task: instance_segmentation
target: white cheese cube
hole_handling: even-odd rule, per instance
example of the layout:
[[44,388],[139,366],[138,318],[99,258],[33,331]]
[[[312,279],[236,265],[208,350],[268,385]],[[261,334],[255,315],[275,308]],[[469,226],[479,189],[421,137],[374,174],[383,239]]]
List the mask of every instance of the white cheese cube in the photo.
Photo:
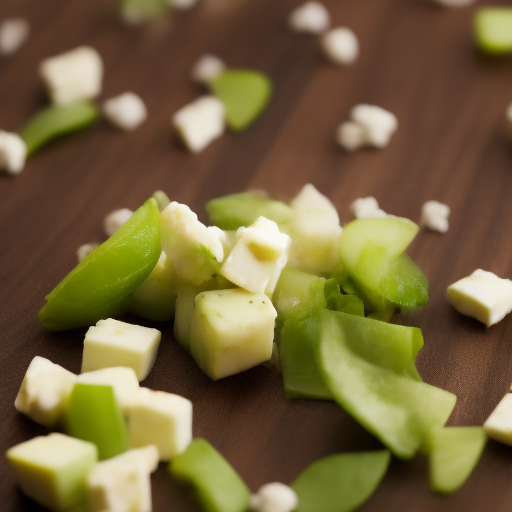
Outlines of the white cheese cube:
[[349,121],[341,124],[337,129],[336,138],[337,143],[347,151],[351,152],[359,149],[365,145],[366,141],[364,129],[356,123]]
[[93,47],[82,46],[75,49],[45,60],[40,64],[40,73],[45,83],[52,102],[56,104],[64,104],[80,100],[94,98],[100,94],[102,85],[103,65],[100,55]]
[[314,34],[321,34],[329,28],[330,22],[330,16],[325,6],[321,3],[312,1],[306,3],[292,11],[289,18],[289,24],[291,29],[297,32],[302,32]]
[[256,494],[252,495],[250,504],[253,511],[258,512],[291,512],[297,508],[298,504],[298,498],[293,489],[286,485],[281,483],[276,482],[263,485]]
[[100,245],[96,243],[87,243],[89,244],[84,244],[78,248],[77,252],[76,252],[79,263],[80,262],[94,250]]
[[331,30],[322,36],[321,43],[325,54],[329,59],[335,63],[343,65],[351,65],[357,60],[359,53],[359,43],[357,37],[351,29],[344,27],[341,27]]
[[467,316],[473,317],[485,324],[488,327],[501,321],[506,315],[512,311],[512,281],[508,279],[502,279],[490,272],[479,269],[469,276],[458,281],[447,288],[447,296],[448,300],[455,308],[459,312]]
[[383,148],[387,146],[392,136],[398,127],[398,121],[395,115],[390,112],[385,110],[380,107],[366,104],[360,104],[352,108],[350,115],[352,121],[360,125],[364,131],[366,144],[378,148]]
[[500,402],[495,409],[484,423],[484,430],[489,437],[504,444],[512,446],[512,394],[508,393]]
[[387,215],[384,211],[380,209],[377,201],[374,197],[370,196],[365,198],[359,198],[352,202],[349,208],[352,212],[355,218],[359,219],[366,218],[386,217]]
[[107,215],[104,220],[104,230],[105,234],[109,237],[113,235],[116,231],[130,219],[134,212],[132,210],[125,208],[114,211]]
[[147,446],[140,449],[133,449],[120,455],[98,463],[91,470],[87,479],[87,491],[88,505],[92,512],[151,512],[152,507],[150,474],[158,467],[158,451],[155,446]]
[[25,165],[27,149],[25,143],[18,134],[6,132],[0,130],[0,169],[12,175],[17,175],[24,169]]
[[248,291],[256,293],[272,293],[280,274],[286,263],[291,240],[289,236],[280,232],[276,223],[260,216],[249,228],[239,230],[237,242],[220,269],[220,274],[238,286]]
[[174,8],[180,10],[187,10],[193,8],[198,2],[198,0],[167,0],[169,1],[169,5]]
[[446,205],[436,201],[428,201],[423,204],[421,214],[420,225],[426,227],[431,230],[437,231],[441,233],[447,233],[449,226],[448,218],[450,214],[450,208]]
[[223,102],[212,96],[205,96],[182,108],[174,114],[172,121],[175,128],[178,134],[187,148],[194,153],[198,153],[205,149],[208,145],[223,134],[225,129],[225,108]]
[[107,385],[112,386],[116,399],[125,414],[131,401],[139,389],[139,382],[136,373],[132,368],[124,367],[110,367],[84,373],[78,376],[77,381],[81,383],[97,385]]
[[96,325],[89,328],[85,337],[82,364],[82,373],[85,373],[105,368],[122,366],[132,368],[135,372],[139,381],[145,380],[155,361],[161,337],[160,331],[111,319],[99,320]]
[[142,99],[137,95],[131,92],[127,92],[106,101],[103,106],[103,111],[108,120],[114,125],[123,130],[128,131],[134,130],[146,120],[147,116],[147,109]]
[[197,61],[192,71],[192,78],[195,82],[208,85],[213,80],[223,73],[226,67],[223,61],[214,55],[205,54]]
[[10,55],[14,53],[25,43],[28,38],[30,29],[28,22],[22,18],[13,18],[3,21],[0,25],[0,54],[6,55]]
[[68,398],[77,379],[77,376],[58,365],[42,357],[36,356],[30,363],[15,401],[15,408],[20,412],[25,414],[33,420],[45,426],[50,427],[56,424],[61,418]]
[[134,447],[141,447],[151,444],[157,446],[160,461],[168,461],[173,457],[185,451],[192,440],[192,402],[178,395],[159,391],[155,391],[145,388],[141,388],[134,397],[128,409],[128,430],[130,445]]

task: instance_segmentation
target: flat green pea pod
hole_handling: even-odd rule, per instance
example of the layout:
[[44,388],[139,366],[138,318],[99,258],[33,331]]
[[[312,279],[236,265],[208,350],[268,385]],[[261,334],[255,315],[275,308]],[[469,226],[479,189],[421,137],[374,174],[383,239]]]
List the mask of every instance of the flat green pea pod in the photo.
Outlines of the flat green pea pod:
[[489,54],[498,55],[512,53],[512,8],[508,7],[488,7],[477,10],[474,21],[476,42],[479,48],[484,52]]
[[422,382],[414,364],[415,358],[423,343],[421,332],[418,328],[405,327],[338,312],[325,311],[320,316],[320,339],[317,350],[317,362],[325,382],[337,402],[365,428],[387,446],[398,458],[410,459],[422,445],[432,430],[442,427],[450,415],[457,399],[453,394]]
[[341,454],[327,457],[315,462],[306,469],[295,481],[292,486],[298,497],[298,506],[295,512],[351,512],[366,502],[375,491],[386,473],[391,458],[389,450]]
[[260,72],[252,70],[227,70],[214,79],[210,84],[213,93],[223,102],[226,112],[226,121],[229,128],[236,132],[241,132],[248,128],[262,113],[270,100],[272,93],[272,83],[268,76]]
[[204,439],[196,438],[183,453],[174,457],[169,466],[169,471],[173,477],[185,483],[191,484],[194,488],[199,502],[205,512],[245,512],[249,508],[250,492],[247,486],[227,461]]
[[156,200],[151,198],[134,213],[132,217],[105,242],[83,259],[46,298],[47,303],[39,313],[39,318],[46,328],[53,331],[71,329],[95,324],[98,320],[120,315],[124,311],[124,300],[139,287],[148,277],[155,267],[161,254],[160,237],[160,216]]
[[165,192],[161,190],[158,190],[153,193],[152,197],[157,201],[159,210],[161,212],[169,205],[171,201]]
[[99,115],[98,109],[94,103],[84,100],[62,105],[54,105],[46,107],[39,111],[23,128],[20,132],[20,136],[24,141],[27,147],[27,156],[31,155],[40,148],[50,141],[63,135],[83,129],[94,123],[97,119]]
[[163,17],[166,13],[170,11],[170,3],[165,0],[122,0],[121,3],[120,13],[122,18],[126,23],[135,25],[144,23]]

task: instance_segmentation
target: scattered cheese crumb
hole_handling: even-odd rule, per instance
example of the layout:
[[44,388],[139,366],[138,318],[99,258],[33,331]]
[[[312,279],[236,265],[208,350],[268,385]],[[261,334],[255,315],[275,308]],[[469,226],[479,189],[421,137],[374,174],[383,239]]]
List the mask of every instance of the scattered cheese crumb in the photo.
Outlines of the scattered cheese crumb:
[[449,286],[447,290],[447,296],[448,300],[459,313],[475,318],[483,323],[488,327],[501,321],[506,315],[512,311],[512,281],[508,279],[502,279],[490,272],[478,269],[471,276],[464,278]]
[[508,393],[500,402],[494,411],[493,411],[484,424],[484,429],[486,433],[490,438],[508,445],[512,445],[512,394]]
[[191,152],[198,153],[205,149],[212,141],[218,138],[224,133],[225,127],[225,109],[223,103],[218,99],[212,96],[205,96],[184,107],[174,114],[172,121],[183,142]]
[[256,494],[252,495],[250,503],[251,509],[256,512],[291,512],[297,508],[298,500],[296,493],[288,486],[284,484],[275,482],[267,484],[261,487]]
[[124,208],[113,211],[105,217],[104,222],[104,228],[105,234],[109,237],[113,235],[116,231],[130,219],[134,212],[129,209]]
[[346,150],[351,152],[359,149],[365,145],[365,134],[363,128],[356,123],[349,121],[343,123],[338,127],[336,139],[339,145],[343,147]]
[[127,92],[105,101],[103,108],[104,114],[111,123],[123,130],[130,131],[135,129],[147,119],[147,110],[145,104],[139,96],[131,92]]
[[0,54],[7,55],[13,54],[25,43],[28,38],[30,29],[27,21],[22,18],[14,18],[3,21],[0,25]]
[[81,261],[87,256],[95,249],[100,245],[96,243],[88,243],[79,247],[76,253],[78,258],[79,263]]
[[198,0],[169,0],[169,5],[174,8],[180,10],[187,10],[193,8],[198,2]]
[[423,204],[420,221],[420,225],[432,230],[442,233],[447,233],[449,226],[448,217],[450,214],[450,208],[446,205],[436,201],[428,201]]
[[207,85],[222,73],[226,67],[223,61],[214,55],[209,54],[205,54],[196,63],[192,71],[192,77],[195,82]]
[[305,32],[315,34],[321,34],[328,30],[330,23],[330,16],[325,6],[318,2],[308,2],[292,11],[289,18],[289,24],[292,29],[297,32]]
[[323,35],[321,42],[324,52],[329,59],[338,64],[347,65],[353,64],[357,60],[359,53],[359,43],[357,38],[353,31],[345,27],[342,27],[331,30]]
[[377,201],[374,197],[370,196],[365,198],[359,198],[352,202],[349,208],[357,219],[370,218],[382,217],[386,217],[387,215],[384,211],[380,209]]
[[100,55],[94,48],[87,46],[82,46],[75,49],[45,60],[40,64],[40,73],[45,83],[52,102],[56,104],[64,104],[79,100],[94,98],[100,94],[102,85],[103,65]]
[[391,137],[398,127],[398,122],[396,116],[380,107],[366,104],[360,104],[352,108],[350,116],[352,120],[363,128],[365,134],[366,144],[379,148],[383,148],[388,145]]
[[24,169],[27,149],[25,143],[18,134],[0,131],[0,170],[3,170],[9,174],[13,175],[17,175]]

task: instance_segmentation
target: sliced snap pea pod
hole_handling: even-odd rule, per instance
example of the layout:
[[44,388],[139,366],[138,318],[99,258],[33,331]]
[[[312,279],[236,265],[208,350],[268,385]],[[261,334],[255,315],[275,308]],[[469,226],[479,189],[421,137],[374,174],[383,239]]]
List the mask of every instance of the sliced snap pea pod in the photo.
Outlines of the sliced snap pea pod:
[[170,200],[166,193],[161,190],[158,190],[153,193],[152,197],[157,201],[159,210],[161,212],[169,205],[171,201]]
[[389,450],[350,453],[331,456],[319,460],[310,465],[295,481],[292,486],[298,497],[298,506],[295,512],[351,512],[363,504],[375,491],[386,473],[391,458]]
[[99,113],[98,109],[95,104],[89,101],[79,101],[68,104],[48,106],[39,111],[21,130],[20,135],[27,147],[27,156],[32,155],[36,151],[54,138],[86,128],[97,120]]
[[248,488],[241,478],[219,452],[203,439],[197,438],[189,446],[186,451],[176,457],[170,462],[169,469],[172,476],[184,483],[192,485],[195,491],[197,498],[205,512],[245,512],[249,508],[250,492]]
[[141,24],[160,18],[170,11],[170,3],[165,0],[121,0],[121,16],[124,21],[130,24]]
[[474,21],[476,42],[479,48],[485,53],[498,55],[501,54],[512,53],[512,8],[508,7],[489,7],[477,10]]

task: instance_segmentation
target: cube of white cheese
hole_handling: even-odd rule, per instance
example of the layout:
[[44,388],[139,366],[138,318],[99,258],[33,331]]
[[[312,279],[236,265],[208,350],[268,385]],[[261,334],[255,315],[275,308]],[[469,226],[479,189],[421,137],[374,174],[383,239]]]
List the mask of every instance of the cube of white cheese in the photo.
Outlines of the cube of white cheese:
[[356,61],[359,55],[359,43],[357,37],[351,29],[344,27],[340,27],[331,30],[322,36],[321,43],[325,54],[332,62],[343,65],[351,65]]
[[107,215],[104,220],[104,230],[105,234],[109,237],[113,235],[116,231],[130,219],[134,212],[131,210],[126,208],[122,208],[114,211]]
[[462,279],[451,285],[447,289],[447,296],[448,300],[455,308],[459,312],[465,315],[475,318],[483,323],[488,327],[501,321],[506,315],[512,311],[512,281],[508,279],[502,279],[490,272],[479,269],[473,272],[470,276]]
[[116,399],[125,414],[133,398],[139,389],[139,382],[136,373],[132,368],[126,367],[110,367],[80,374],[77,379],[77,382],[81,383],[99,385],[108,385],[112,386]]
[[369,218],[386,217],[387,215],[384,211],[380,209],[377,201],[374,197],[370,196],[365,198],[359,198],[350,204],[350,209],[354,215],[355,218],[360,219],[365,218]]
[[223,102],[212,96],[204,96],[185,106],[175,113],[172,120],[174,126],[178,134],[187,148],[194,153],[198,153],[205,149],[208,145],[223,134],[225,129],[225,108]]
[[25,143],[18,134],[0,131],[0,169],[12,175],[17,175],[24,169],[25,165],[27,149]]
[[281,271],[285,266],[291,241],[289,236],[280,232],[276,223],[260,216],[249,228],[239,230],[237,242],[220,269],[220,274],[238,286],[254,293],[272,293]]
[[450,208],[446,205],[436,201],[428,201],[423,204],[421,214],[420,225],[441,233],[447,233],[449,226],[448,218],[450,213]]
[[171,7],[175,9],[182,10],[187,10],[193,8],[198,2],[198,0],[168,0]]
[[88,244],[84,244],[77,249],[77,257],[79,262],[81,261],[100,245],[96,243],[86,243]]
[[45,426],[50,427],[56,424],[62,417],[68,398],[77,379],[76,375],[44,358],[37,356],[30,363],[15,401],[15,408],[20,412],[25,414],[33,420]]
[[0,25],[0,54],[6,55],[10,55],[14,53],[25,43],[28,38],[30,29],[28,22],[22,18],[5,19]]
[[291,29],[297,32],[304,32],[318,35],[323,33],[329,28],[330,22],[330,16],[325,6],[319,2],[311,1],[300,6],[293,10],[289,17],[289,25]]
[[298,497],[292,488],[282,483],[274,482],[262,486],[257,493],[251,496],[251,510],[258,512],[291,512],[297,508],[298,504]]
[[130,450],[122,454],[104,461],[98,462],[92,469],[87,478],[87,500],[91,512],[151,512],[152,508],[151,486],[150,475],[158,467],[158,451],[156,447],[151,445],[143,448]]
[[352,121],[348,121],[341,124],[337,129],[336,138],[337,143],[347,151],[351,152],[359,149],[365,145],[366,139],[364,129],[358,124]]
[[147,116],[147,109],[142,99],[137,95],[131,92],[127,92],[104,102],[103,111],[108,120],[114,125],[123,130],[128,131],[134,130],[146,120]]
[[100,94],[102,86],[103,68],[102,60],[99,54],[94,48],[87,46],[82,46],[75,49],[45,60],[40,64],[40,73],[45,83],[51,100],[56,104],[64,104],[80,100],[94,98]]
[[398,127],[398,121],[395,115],[387,111],[380,107],[366,104],[355,105],[351,111],[350,116],[352,121],[358,124],[363,128],[365,136],[365,144],[378,148],[383,148],[387,146],[392,136]]
[[226,67],[223,61],[219,58],[213,55],[205,54],[197,61],[192,71],[192,78],[195,82],[208,85],[213,80],[223,73]]
[[96,325],[89,328],[85,337],[82,364],[82,373],[85,373],[105,368],[122,366],[132,368],[135,372],[139,381],[145,380],[155,361],[161,337],[160,330],[130,324],[113,319],[99,320]]
[[488,418],[484,424],[484,430],[489,437],[504,444],[512,446],[512,393],[507,393]]
[[142,447],[151,444],[158,448],[159,460],[168,461],[173,457],[185,451],[192,440],[192,402],[180,396],[160,391],[155,391],[142,387],[133,398],[128,411],[128,431],[130,446],[135,447]]

